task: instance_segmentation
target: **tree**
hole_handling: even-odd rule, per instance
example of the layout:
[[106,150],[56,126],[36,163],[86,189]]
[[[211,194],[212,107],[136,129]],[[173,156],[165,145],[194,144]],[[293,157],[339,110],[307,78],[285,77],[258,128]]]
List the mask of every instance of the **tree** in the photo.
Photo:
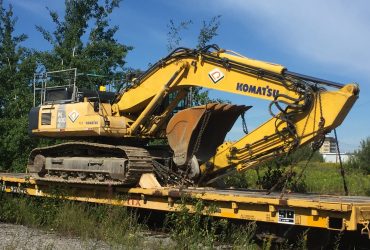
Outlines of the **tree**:
[[[218,34],[217,32],[220,25],[220,21],[221,15],[219,15],[212,17],[208,22],[204,21],[203,20],[203,25],[199,32],[198,39],[197,49],[203,48],[211,42],[213,38],[217,36]],[[229,101],[220,99],[219,98],[215,99],[213,99],[209,98],[209,91],[204,89],[200,87],[196,88],[192,88],[192,103],[195,105],[203,105],[212,102],[225,102],[229,103]]]
[[220,25],[220,21],[221,15],[217,15],[217,16],[212,17],[210,21],[206,22],[207,21],[203,21],[203,25],[201,29],[200,30],[198,37],[198,41],[197,48],[202,48],[209,44],[212,39],[218,35],[217,32]]
[[[203,24],[199,31],[196,48],[199,49],[204,47],[210,43],[217,34],[218,29],[220,26],[220,22],[221,14],[213,17],[208,21],[203,20]],[[167,34],[167,48],[169,52],[178,47],[179,47],[182,40],[182,33],[184,30],[188,30],[189,26],[193,24],[193,20],[186,20],[181,22],[177,24],[172,20],[170,20],[167,26],[169,30]]]
[[[221,15],[213,16],[209,21],[203,21],[203,24],[199,31],[196,48],[199,49],[209,45],[213,38],[217,36],[217,32],[220,25],[220,21]],[[189,25],[193,24],[192,20],[181,21],[178,25],[171,19],[167,26],[169,30],[167,34],[167,48],[169,52],[176,48],[180,46],[182,39],[181,35],[183,31],[188,29]],[[204,89],[200,87],[192,87],[188,97],[190,105],[193,106],[203,105],[212,102],[225,102],[229,103],[229,101],[217,98],[212,100],[209,96],[209,91]]]
[[173,20],[170,20],[169,25],[168,23],[167,27],[169,30],[167,34],[167,49],[169,53],[171,51],[180,46],[179,45],[182,38],[180,34],[182,30],[187,30],[189,25],[193,23],[191,20],[181,21],[177,26]]
[[13,15],[13,9],[11,4],[6,10],[3,5],[3,1],[0,0],[0,100],[0,129],[2,132],[0,136],[0,169],[24,170],[28,153],[37,144],[27,135],[28,122],[28,118],[27,114],[32,106],[31,81],[36,65],[36,60],[32,51],[25,48],[20,45],[28,37],[24,34],[14,35],[15,25],[17,20]]
[[[44,68],[48,71],[64,69],[77,68],[79,72],[111,77],[117,74],[118,70],[123,70],[125,56],[132,47],[119,43],[114,37],[119,27],[109,25],[109,16],[115,8],[119,7],[121,0],[105,0],[104,4],[100,4],[100,0],[88,0],[74,1],[66,0],[65,3],[66,10],[63,18],[61,19],[57,12],[48,9],[51,18],[56,27],[53,32],[48,31],[44,28],[40,26],[35,27],[54,48],[50,51],[43,52],[39,54],[40,61]],[[84,79],[83,76],[78,79],[84,80],[79,82],[79,87],[90,84],[91,79]],[[88,26],[93,23],[92,27]]]
[[368,174],[370,174],[370,137],[360,141],[360,149],[355,151],[353,157],[350,158],[349,165],[352,168],[358,169],[364,171]]

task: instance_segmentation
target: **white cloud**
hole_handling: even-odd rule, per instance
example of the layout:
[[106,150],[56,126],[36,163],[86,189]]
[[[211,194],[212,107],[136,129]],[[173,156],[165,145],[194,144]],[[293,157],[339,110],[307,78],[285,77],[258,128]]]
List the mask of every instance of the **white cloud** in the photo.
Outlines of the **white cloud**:
[[[12,5],[21,8],[25,10],[33,13],[34,14],[41,10],[39,9],[42,7],[41,2],[37,1],[32,1],[14,0],[10,0],[6,1],[6,0],[5,1],[6,6],[8,2],[10,4]],[[43,7],[44,9],[46,8],[44,7]]]
[[5,4],[11,4],[16,7],[20,8],[31,14],[35,14],[39,16],[46,17],[50,18],[49,17],[48,11],[46,10],[46,6],[47,6],[52,10],[56,10],[60,11],[64,9],[64,1],[55,1],[35,0],[5,0]]
[[[370,1],[338,1],[332,0],[322,1],[318,0],[304,1],[289,0],[281,1],[268,1],[236,0],[224,1],[218,0],[218,7],[226,13],[225,8],[232,12],[234,16],[240,17],[241,23],[246,16],[253,19],[256,32],[272,42],[289,49],[294,52],[306,58],[322,63],[328,63],[334,66],[345,67],[355,71],[364,73],[364,75],[369,76],[370,62],[370,50],[367,48],[370,43],[370,17],[367,12],[370,8]],[[245,25],[252,25],[245,21]]]

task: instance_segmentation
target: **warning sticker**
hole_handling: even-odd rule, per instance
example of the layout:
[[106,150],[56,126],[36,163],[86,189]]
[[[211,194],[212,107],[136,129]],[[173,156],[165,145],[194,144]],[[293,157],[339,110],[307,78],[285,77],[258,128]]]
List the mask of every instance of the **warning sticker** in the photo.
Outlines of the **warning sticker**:
[[278,210],[279,217],[278,218],[278,223],[289,224],[295,224],[295,215],[294,210],[285,209],[282,209]]

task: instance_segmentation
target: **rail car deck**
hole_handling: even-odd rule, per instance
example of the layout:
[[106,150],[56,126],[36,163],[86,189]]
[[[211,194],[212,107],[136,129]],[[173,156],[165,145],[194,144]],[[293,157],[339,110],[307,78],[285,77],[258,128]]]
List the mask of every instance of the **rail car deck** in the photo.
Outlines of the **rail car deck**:
[[[284,224],[336,230],[357,231],[370,237],[369,225],[370,221],[370,197],[356,196],[340,196],[290,193],[283,196],[279,193],[272,193],[268,195],[263,191],[256,191],[233,189],[187,188],[175,188],[167,187],[151,189],[137,188],[127,188],[115,186],[101,186],[81,184],[58,184],[39,181],[35,181],[26,174],[0,173],[0,188],[1,192],[16,193],[44,197],[54,197],[72,200],[132,207],[163,211],[178,211],[184,203],[192,211],[194,211],[194,201],[201,200],[208,206],[216,208],[209,213],[206,208],[204,213],[214,216],[226,218],[239,219],[277,224]],[[56,191],[56,187],[62,188],[64,194],[59,196]]]

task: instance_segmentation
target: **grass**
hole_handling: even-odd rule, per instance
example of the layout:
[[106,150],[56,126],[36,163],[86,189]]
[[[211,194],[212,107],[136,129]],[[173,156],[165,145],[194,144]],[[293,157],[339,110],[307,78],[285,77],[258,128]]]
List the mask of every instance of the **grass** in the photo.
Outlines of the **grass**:
[[259,249],[257,245],[254,241],[254,237],[256,230],[256,222],[247,222],[241,225],[230,224],[226,219],[219,219],[209,216],[203,216],[203,210],[207,214],[214,212],[216,208],[211,206],[207,206],[202,200],[194,201],[195,214],[190,214],[188,209],[185,205],[181,205],[180,212],[170,214],[167,218],[166,228],[170,230],[171,239],[176,243],[176,248],[185,249],[213,249],[216,247],[224,247],[236,249]]
[[[340,164],[329,163],[311,162],[304,171],[301,180],[305,187],[306,192],[324,194],[343,195],[344,193],[343,180],[340,171]],[[362,196],[370,196],[370,175],[366,175],[364,172],[349,168],[345,168],[345,177],[347,185],[349,191],[349,195]],[[245,172],[236,174],[228,178],[227,185],[243,188],[256,189],[261,189],[261,187],[258,183],[258,176],[256,170],[248,170]],[[297,174],[301,172],[305,163],[301,163],[296,165],[293,169]],[[267,172],[266,168],[261,168],[258,175],[262,176]]]
[[30,227],[51,230],[65,236],[77,236],[84,240],[92,239],[101,240],[108,243],[113,246],[141,247],[142,242],[140,232],[146,229],[144,225],[138,223],[138,216],[124,207],[105,206],[53,199],[45,199],[33,197],[16,196],[7,194],[0,194],[0,221],[10,223],[21,224]]
[[[167,235],[168,240],[148,239],[145,233],[148,229],[145,218],[141,218],[136,210],[130,210],[124,207],[100,205],[48,198],[33,197],[4,193],[0,193],[0,222],[18,224],[47,231],[51,231],[60,235],[71,237],[78,237],[87,242],[92,240],[101,241],[116,249],[143,249],[147,248],[166,249],[196,249],[203,248],[212,249],[218,246],[231,246],[235,249],[258,249],[253,240],[256,227],[256,223],[246,223],[237,226],[229,224],[226,220],[201,215],[204,209],[210,213],[216,208],[208,208],[200,201],[195,201],[196,212],[192,215],[184,205],[179,213],[169,213],[162,229]],[[17,240],[7,246],[8,249],[16,249],[19,245]]]
[[[305,172],[305,181],[307,188],[307,192],[312,192],[324,194],[344,194],[343,180],[340,172],[340,168],[339,164],[327,163],[317,163],[309,166]],[[366,196],[370,196],[370,175],[367,175],[362,172],[351,169],[345,169],[345,178],[349,192],[349,195],[353,195],[357,196],[361,195]]]

